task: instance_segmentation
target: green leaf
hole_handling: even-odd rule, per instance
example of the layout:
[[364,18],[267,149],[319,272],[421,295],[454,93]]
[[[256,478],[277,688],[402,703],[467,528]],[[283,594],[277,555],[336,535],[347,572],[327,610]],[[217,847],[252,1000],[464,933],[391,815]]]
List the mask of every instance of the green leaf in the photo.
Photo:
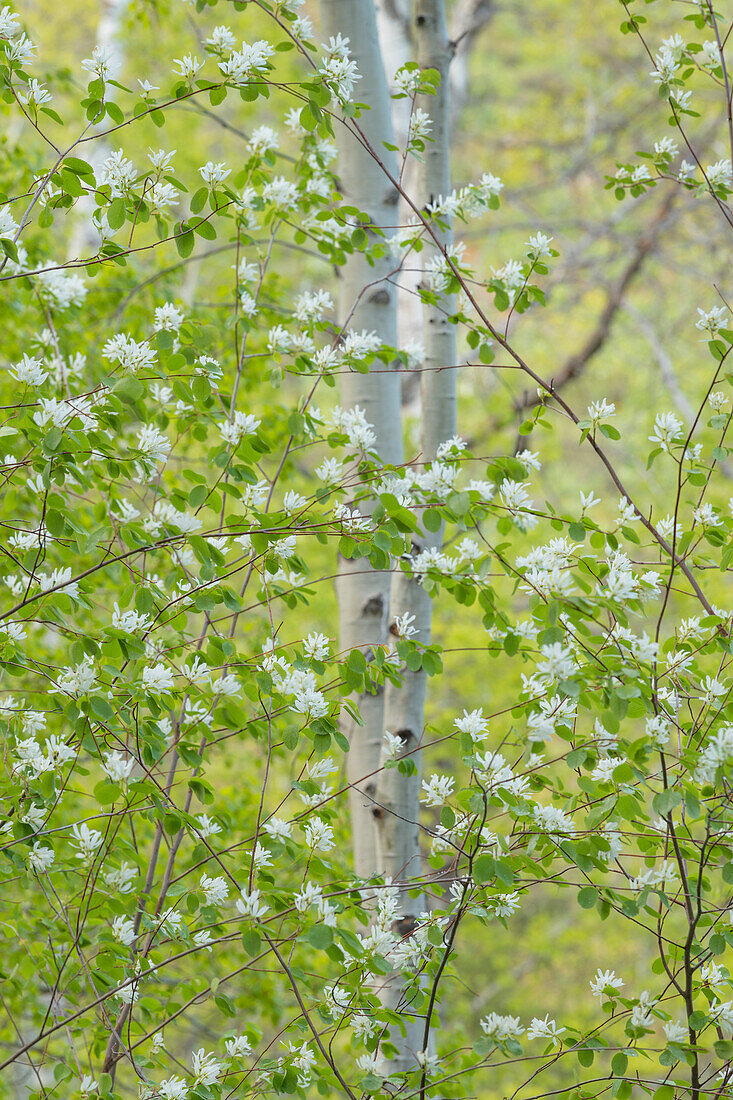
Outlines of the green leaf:
[[189,502],[193,508],[197,508],[203,505],[208,495],[208,486],[200,484],[195,486],[189,493]]
[[315,105],[310,103],[303,107],[300,113],[300,122],[304,129],[311,132],[317,128],[321,118],[321,113]]
[[433,533],[439,531],[442,524],[442,518],[440,512],[436,509],[427,509],[423,516],[423,524],[426,530]]
[[628,1064],[628,1056],[622,1051],[618,1051],[614,1056],[611,1062],[611,1068],[614,1075],[619,1076],[625,1074]]
[[652,801],[653,810],[661,816],[666,816],[682,803],[682,794],[676,790],[668,789],[656,794]]
[[66,527],[66,522],[63,515],[55,509],[49,509],[46,514],[45,521],[46,526],[51,534],[56,537],[60,537],[64,534]]
[[259,933],[256,930],[252,929],[242,933],[242,943],[245,951],[251,958],[260,952],[261,946],[261,941]]
[[333,944],[333,929],[324,923],[320,923],[313,926],[307,935],[307,939],[310,944],[317,949],[324,950]]
[[175,238],[176,247],[179,254],[182,258],[188,257],[194,249],[195,237],[192,230],[187,229],[178,232]]
[[494,858],[487,854],[482,854],[473,861],[472,868],[472,876],[477,883],[482,884],[490,882],[495,878],[496,866]]
[[577,897],[578,904],[584,909],[590,909],[594,907],[598,897],[596,889],[591,886],[585,886],[579,890]]
[[145,392],[145,388],[142,382],[134,376],[130,375],[120,379],[112,388],[112,392],[122,400],[129,404],[133,404],[141,398]]
[[107,220],[111,229],[116,230],[120,228],[124,223],[126,219],[126,206],[123,198],[117,196],[113,201],[108,208],[107,213]]
[[204,239],[209,240],[215,240],[217,236],[216,230],[213,224],[206,220],[201,220],[191,223],[195,232]]
[[208,190],[204,185],[193,194],[190,204],[190,206],[192,213],[197,214],[202,210],[206,202],[208,195]]

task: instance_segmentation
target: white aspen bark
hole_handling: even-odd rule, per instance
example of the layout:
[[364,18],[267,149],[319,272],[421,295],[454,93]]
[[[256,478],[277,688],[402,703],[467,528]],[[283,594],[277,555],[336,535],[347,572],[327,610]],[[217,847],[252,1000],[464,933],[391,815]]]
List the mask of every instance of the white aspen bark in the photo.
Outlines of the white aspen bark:
[[[379,865],[400,889],[399,930],[408,936],[425,906],[423,896],[410,897],[409,886],[422,875],[419,831],[420,753],[415,754],[423,736],[426,675],[422,670],[413,673],[406,670],[402,687],[388,686],[385,692],[385,727],[403,742],[399,756],[410,756],[418,771],[406,777],[396,768],[381,770],[376,797]],[[428,143],[420,169],[416,200],[420,206],[450,191],[450,117],[449,68],[452,52],[447,32],[444,0],[415,0],[413,26],[419,67],[437,69],[442,76],[438,93],[419,104],[431,114],[433,143]],[[444,294],[436,306],[423,306],[423,336],[426,352],[422,382],[421,448],[423,461],[433,460],[440,444],[455,435],[456,417],[455,362],[455,327],[446,320],[454,308],[453,298]],[[407,986],[400,974],[392,974],[384,985],[383,998],[402,1015],[406,1026],[406,1036],[390,1035],[399,1052],[386,1069],[395,1073],[415,1066],[415,1054],[422,1050],[425,1018],[409,1010]],[[407,613],[415,616],[413,627],[419,631],[415,639],[425,646],[431,639],[431,598],[419,582],[398,571],[393,576],[390,597],[390,622]],[[442,544],[442,531],[415,536],[413,553]],[[453,240],[450,228],[440,232],[441,244],[448,245]],[[435,245],[424,250],[429,257]]]
[[[385,150],[382,141],[392,142],[390,101],[379,47],[374,0],[321,0],[324,35],[347,35],[361,77],[356,90],[356,99],[371,106],[358,121],[359,127],[392,174],[396,175],[395,155]],[[383,736],[383,695],[363,695],[358,701],[362,724],[346,719],[343,729],[350,742],[346,772],[351,785],[351,814],[355,871],[360,877],[369,877],[377,870],[375,833],[371,807]],[[339,606],[339,644],[342,651],[386,641],[390,571],[377,572],[362,560],[340,562],[336,587]],[[396,296],[394,287],[384,279],[394,265],[389,255],[370,266],[361,252],[349,257],[340,272],[340,317],[353,329],[375,331],[387,345],[397,345]],[[393,227],[396,220],[398,195],[377,163],[345,127],[336,126],[340,177],[345,200],[367,214],[376,227]],[[397,371],[368,374],[353,373],[342,376],[341,401],[343,408],[360,406],[377,434],[377,450],[384,462],[401,463],[402,453],[399,375]]]
[[483,27],[489,22],[496,12],[496,0],[458,0],[451,15],[450,37],[455,49],[450,72],[451,114],[454,123],[460,113],[468,94],[469,84],[469,65],[473,48]]
[[[394,91],[394,76],[396,71],[412,58],[412,45],[410,36],[411,18],[411,0],[375,0],[378,34],[387,85],[390,91]],[[391,102],[392,125],[396,144],[403,148],[407,142],[411,104],[408,97]]]
[[[412,27],[412,0],[375,0],[381,51],[385,67],[387,83],[391,91],[395,90],[394,75],[398,69],[413,58]],[[422,275],[422,260],[418,253],[412,252],[405,266],[396,276],[398,286],[397,299],[398,333],[401,347],[422,344],[422,313],[418,290]],[[404,151],[408,145],[410,119],[413,105],[410,96],[392,100],[392,121],[396,144]],[[420,379],[409,373],[402,373],[401,389],[403,412],[415,421],[420,417]],[[417,185],[417,160],[409,156],[402,169],[402,184],[407,194],[414,195]],[[406,202],[401,200],[399,206],[399,225],[414,223],[414,213]]]

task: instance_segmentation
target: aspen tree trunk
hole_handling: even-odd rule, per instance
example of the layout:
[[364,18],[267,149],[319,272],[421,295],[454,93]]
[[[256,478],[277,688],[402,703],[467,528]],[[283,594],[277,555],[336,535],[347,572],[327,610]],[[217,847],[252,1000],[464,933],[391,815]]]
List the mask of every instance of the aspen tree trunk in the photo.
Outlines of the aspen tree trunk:
[[[412,0],[376,0],[377,25],[389,91],[395,91],[394,74],[407,62],[413,60],[412,23]],[[418,289],[421,279],[421,258],[414,252],[397,276],[398,289],[397,298],[398,331],[401,347],[422,342],[422,312]],[[392,122],[395,142],[403,151],[408,144],[412,101],[409,97],[392,100]],[[420,378],[403,371],[401,379],[402,412],[417,422],[420,412]],[[418,161],[409,155],[402,169],[402,185],[408,195],[412,196],[416,193]],[[401,226],[414,223],[414,212],[404,200],[399,203],[399,219]]]
[[[420,755],[414,755],[423,735],[426,676],[423,671],[406,672],[402,687],[388,686],[385,692],[385,727],[403,742],[399,756],[410,756],[418,771],[405,777],[396,767],[381,771],[376,798],[378,805],[377,838],[380,869],[400,887],[401,900],[397,931],[408,936],[425,906],[422,894],[410,898],[409,885],[421,876],[419,823]],[[450,134],[449,67],[452,53],[447,33],[444,0],[415,0],[413,12],[414,39],[420,68],[436,68],[442,76],[438,94],[418,104],[431,115],[433,143],[428,143],[420,166],[417,199],[420,206],[450,191]],[[427,353],[422,378],[421,461],[433,460],[440,444],[456,433],[455,351],[455,327],[446,320],[454,309],[453,298],[444,294],[436,306],[423,306],[423,339]],[[415,1065],[415,1053],[422,1050],[425,1019],[410,1010],[405,982],[401,976],[393,973],[385,984],[383,998],[405,1018],[406,1036],[390,1035],[400,1054],[384,1069],[395,1073]],[[390,597],[390,621],[406,613],[415,615],[416,640],[425,646],[431,639],[431,599],[421,584],[399,570],[393,575]],[[433,534],[425,532],[414,538],[413,554],[442,543],[442,530]],[[453,236],[448,228],[441,233],[442,245],[450,244]],[[425,248],[426,259],[436,247]]]
[[[375,151],[396,177],[395,155],[385,150],[382,141],[392,142],[391,108],[379,46],[374,0],[320,0],[325,36],[341,34],[350,39],[350,48],[361,75],[355,94],[357,101],[368,104],[371,109],[364,112],[357,123]],[[372,806],[383,735],[383,696],[365,695],[357,700],[363,725],[347,720],[344,730],[350,744],[346,768],[351,788],[351,814],[355,870],[359,876],[368,877],[378,870]],[[342,651],[386,641],[390,574],[373,570],[364,560],[340,562],[336,587],[339,606],[339,644]],[[394,266],[389,255],[370,266],[358,251],[341,268],[339,316],[351,329],[375,331],[384,343],[397,346],[396,291],[384,278]],[[403,460],[398,370],[371,374],[350,373],[342,377],[341,402],[344,409],[360,405],[377,434],[377,449],[384,462],[399,463]],[[340,177],[346,201],[362,210],[376,227],[393,227],[396,221],[398,194],[385,178],[384,173],[347,128],[337,125]]]

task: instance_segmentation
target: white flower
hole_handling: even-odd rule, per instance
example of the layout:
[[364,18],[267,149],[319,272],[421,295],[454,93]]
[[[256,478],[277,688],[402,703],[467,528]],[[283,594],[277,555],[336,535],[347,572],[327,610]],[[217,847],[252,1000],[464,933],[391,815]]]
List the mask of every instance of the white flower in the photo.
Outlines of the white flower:
[[321,65],[319,72],[333,89],[338,99],[343,103],[351,101],[355,83],[362,78],[356,64],[346,56],[333,56]]
[[533,810],[533,817],[538,827],[545,831],[552,837],[574,832],[574,822],[559,808],[549,805],[544,806],[536,805]]
[[401,349],[406,355],[408,369],[415,369],[423,364],[426,356],[426,349],[419,341],[411,340],[405,343]]
[[527,1039],[540,1038],[548,1038],[560,1043],[560,1036],[567,1029],[563,1027],[558,1028],[555,1020],[546,1015],[545,1019],[533,1018],[530,1025],[527,1030]]
[[153,186],[146,194],[146,200],[153,213],[160,213],[163,217],[167,216],[168,207],[173,206],[178,202],[179,194],[178,190],[171,184],[165,181],[157,181]]
[[697,782],[703,784],[713,783],[717,769],[733,761],[733,727],[727,726],[716,732],[702,750],[699,758],[695,776]]
[[602,1000],[608,995],[606,991],[609,987],[615,991],[624,986],[624,982],[621,978],[617,978],[613,970],[603,971],[599,968],[594,977],[590,982],[590,987],[594,996]]
[[112,925],[112,932],[113,936],[117,941],[125,946],[130,946],[134,941],[136,936],[134,919],[119,916],[114,918]]
[[154,313],[154,321],[153,326],[156,331],[170,331],[177,332],[185,319],[184,313],[171,303],[164,303],[164,305],[155,308]]
[[211,1052],[205,1052],[203,1048],[191,1053],[192,1065],[192,1070],[197,1084],[208,1085],[215,1083],[221,1075],[223,1068],[222,1064],[216,1061],[216,1056]]
[[443,805],[453,792],[455,785],[455,781],[452,777],[445,775],[439,775],[434,773],[429,780],[423,780],[421,785],[425,793],[421,800],[424,803],[429,807],[438,807]]
[[198,833],[204,839],[222,832],[221,826],[215,821],[205,814],[200,814],[197,819],[198,823]]
[[229,891],[229,886],[226,879],[222,876],[217,877],[213,877],[203,874],[200,880],[200,886],[204,894],[205,903],[209,905],[220,905],[227,899]]
[[326,311],[335,309],[330,294],[326,291],[320,290],[313,292],[302,292],[295,300],[295,318],[302,323],[307,324],[320,320]]
[[8,41],[14,38],[20,30],[20,25],[17,15],[13,12],[9,6],[4,6],[0,11],[0,40]]
[[103,881],[110,890],[124,894],[128,893],[132,890],[132,885],[138,873],[135,867],[123,861],[118,869],[113,869],[108,871],[103,874]]
[[262,421],[251,414],[235,411],[233,420],[225,422],[219,426],[219,431],[224,442],[236,447],[245,435],[252,434],[256,431]]
[[111,52],[108,48],[100,45],[93,50],[92,57],[82,60],[81,67],[84,70],[94,74],[104,81],[112,71],[112,64],[113,60]]
[[92,859],[103,840],[102,834],[98,831],[90,828],[85,822],[80,825],[74,825],[72,828],[72,834],[79,851],[76,858],[85,863]]
[[249,1039],[243,1035],[239,1035],[225,1041],[225,1048],[228,1056],[232,1058],[241,1058],[250,1055],[252,1051],[251,1045]]
[[174,679],[171,671],[164,663],[159,663],[153,666],[147,666],[143,669],[142,676],[142,684],[145,690],[151,693],[164,692],[173,688],[174,684]]
[[155,362],[156,356],[150,344],[145,340],[134,340],[127,333],[120,332],[110,338],[102,349],[102,355],[112,363],[119,363],[123,371],[129,371],[134,374],[146,367],[152,366]]
[[304,641],[304,651],[306,656],[314,660],[320,661],[328,657],[330,653],[330,640],[326,635],[318,633],[310,633]]
[[733,177],[730,159],[723,159],[711,165],[706,166],[705,171],[709,184],[713,190],[723,188],[729,191],[733,185]]
[[669,884],[673,884],[677,879],[677,871],[673,864],[666,859],[657,867],[647,868],[636,877],[629,881],[629,885],[632,890],[637,891],[647,888],[652,888],[662,885],[665,881]]
[[509,1016],[503,1016],[495,1013],[491,1013],[479,1021],[481,1027],[485,1034],[499,1042],[520,1037],[524,1033],[525,1029],[520,1023],[519,1017]]
[[670,137],[666,136],[654,143],[654,151],[656,155],[666,158],[673,159],[679,154],[679,145]]
[[64,692],[77,697],[88,694],[96,683],[96,675],[93,660],[87,656],[82,662],[75,666],[64,669],[57,681],[58,687]]
[[663,715],[658,715],[647,718],[645,724],[645,730],[648,737],[652,740],[656,747],[662,748],[669,742],[670,728],[669,723]]
[[551,255],[552,251],[550,247],[553,238],[545,235],[544,233],[539,232],[530,237],[526,245],[528,250],[527,254],[531,259],[536,260],[542,259]]
[[356,1060],[357,1066],[366,1073],[379,1074],[380,1058],[377,1052],[368,1052],[359,1056]]
[[246,290],[242,290],[239,298],[239,302],[242,313],[249,318],[253,318],[258,312],[257,300]]
[[318,817],[313,817],[307,823],[305,827],[305,834],[306,842],[310,848],[328,851],[335,847],[334,832],[332,828],[322,819]]
[[23,355],[19,362],[9,369],[18,382],[25,384],[36,386],[42,385],[48,378],[48,373],[42,367],[40,359],[27,357],[27,355]]
[[601,422],[615,415],[616,411],[616,407],[613,402],[609,402],[604,398],[593,402],[587,407],[588,416],[594,430],[598,427]]
[[292,837],[292,823],[283,819],[273,817],[263,824],[263,829],[271,839],[278,840],[288,839]]
[[112,618],[112,623],[113,627],[125,633],[132,634],[144,631],[151,625],[151,621],[149,617],[133,609],[121,612],[117,603],[115,603]]
[[165,463],[171,448],[170,440],[153,425],[145,425],[138,434],[138,447],[141,452],[145,461],[149,461],[154,466]]
[[295,691],[291,709],[296,712],[312,718],[319,718],[327,714],[329,707],[326,699],[322,692],[309,685],[305,685]]
[[204,929],[194,933],[193,938],[194,944],[198,947],[206,950],[210,953],[212,949],[211,945],[212,941],[212,935],[210,929]]
[[671,412],[658,413],[655,418],[654,429],[653,434],[648,437],[650,441],[656,444],[664,451],[668,451],[671,443],[681,437],[683,428],[682,422]]
[[516,891],[509,894],[500,894],[495,896],[492,900],[492,905],[497,916],[504,918],[513,915],[520,907],[519,893]]
[[279,143],[278,135],[273,129],[266,125],[262,125],[253,130],[250,137],[249,145],[253,152],[259,155],[265,155],[268,151],[276,149]]
[[700,977],[702,981],[712,986],[716,986],[727,981],[727,973],[712,960],[707,961],[709,962],[704,963],[700,969]]
[[27,105],[37,107],[52,100],[52,96],[44,84],[40,83],[37,79],[30,79],[27,84],[24,91],[19,93],[19,98],[21,102]]
[[418,142],[422,144],[432,128],[432,122],[429,115],[421,107],[414,107],[409,122],[408,148]]
[[106,755],[102,768],[113,782],[118,783],[126,781],[130,776],[134,767],[135,762],[133,757],[125,758],[118,750]]
[[580,496],[581,508],[583,512],[600,503],[601,503],[601,499],[595,497],[592,491],[586,495],[581,489],[579,494]]
[[385,759],[393,759],[397,757],[404,746],[404,743],[400,737],[391,733],[389,730],[385,730],[383,740],[383,752]]
[[297,911],[302,913],[312,907],[317,907],[322,900],[322,890],[320,886],[309,881],[304,883],[299,892],[294,895],[294,904]]
[[231,173],[231,169],[226,168],[225,164],[221,162],[216,163],[209,161],[198,170],[204,182],[213,188],[217,184],[223,182]]
[[689,1032],[686,1025],[678,1021],[670,1021],[663,1024],[663,1028],[665,1036],[668,1042],[673,1043],[681,1044],[689,1042]]
[[28,853],[28,862],[30,867],[34,870],[40,872],[46,871],[53,864],[55,857],[54,851],[48,847],[43,847],[39,841],[35,841],[31,849]]
[[181,76],[191,82],[198,72],[203,68],[204,62],[200,61],[197,57],[189,54],[180,59],[174,59],[174,66],[178,67],[175,71]]
[[177,1076],[173,1076],[161,1082],[157,1086],[157,1094],[164,1100],[185,1100],[189,1092],[189,1088],[184,1079]]
[[724,307],[712,307],[710,310],[706,311],[698,307],[697,311],[700,316],[696,324],[696,328],[708,334],[707,339],[713,338],[722,328],[726,327],[727,317],[727,309]]
[[237,899],[236,903],[236,907],[239,913],[245,916],[251,916],[256,919],[260,918],[269,911],[269,906],[263,904],[260,900],[260,890],[254,889],[251,891],[241,890],[241,899]]
[[701,698],[704,704],[709,705],[713,704],[717,698],[728,693],[728,688],[714,677],[706,676],[701,683],[702,694]]
[[474,741],[479,741],[484,740],[488,732],[488,722],[483,716],[483,711],[481,707],[470,712],[464,710],[462,718],[454,720],[454,726],[461,732],[468,733]]
[[285,495],[283,501],[283,510],[290,515],[297,511],[301,510],[307,506],[307,498],[293,490],[288,490]]

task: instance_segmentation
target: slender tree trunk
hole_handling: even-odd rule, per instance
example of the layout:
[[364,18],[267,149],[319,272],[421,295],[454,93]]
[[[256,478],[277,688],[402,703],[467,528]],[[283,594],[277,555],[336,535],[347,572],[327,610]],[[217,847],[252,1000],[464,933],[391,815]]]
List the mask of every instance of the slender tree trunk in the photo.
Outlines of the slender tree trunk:
[[[423,735],[426,674],[422,671],[406,672],[402,687],[388,686],[385,693],[385,727],[402,740],[401,756],[410,756],[418,770],[406,776],[397,767],[381,771],[377,788],[379,866],[400,888],[399,932],[409,935],[425,905],[422,895],[410,897],[409,885],[421,876],[419,824],[420,754],[414,755]],[[415,47],[420,68],[435,68],[442,74],[439,92],[418,104],[431,115],[433,142],[428,144],[420,167],[417,198],[420,205],[447,193],[450,188],[450,113],[448,72],[451,58],[443,0],[415,0],[413,17]],[[434,459],[439,445],[456,433],[455,359],[455,327],[446,320],[455,307],[452,298],[444,295],[437,305],[423,306],[423,338],[427,352],[422,379],[421,449],[423,462]],[[425,1019],[409,1009],[409,986],[400,975],[394,974],[387,981],[384,997],[404,1016],[406,1036],[390,1036],[400,1052],[388,1068],[391,1073],[415,1066],[415,1053],[421,1050]],[[399,615],[412,614],[419,643],[429,644],[431,636],[431,598],[420,583],[398,570],[391,581],[390,616],[392,624]],[[414,553],[442,543],[442,530],[433,534],[425,532],[414,540]],[[452,235],[448,228],[441,235],[443,245],[451,243]],[[435,249],[425,248],[425,259]]]
[[[355,98],[371,107],[359,118],[358,126],[393,175],[397,175],[395,157],[381,143],[392,140],[390,101],[379,47],[374,0],[320,0],[325,34],[347,36],[361,76]],[[370,877],[377,868],[372,802],[383,734],[383,698],[381,693],[358,699],[362,725],[349,721],[344,731],[350,742],[347,767],[351,791],[352,830],[355,870],[362,877]],[[386,635],[390,571],[378,572],[362,560],[340,562],[338,584],[340,649],[385,643]],[[354,253],[341,270],[339,312],[343,321],[348,317],[350,329],[375,331],[384,343],[397,346],[396,294],[393,286],[384,279],[394,265],[388,255],[371,267],[361,253]],[[396,221],[398,194],[387,181],[381,168],[346,128],[336,126],[341,181],[346,201],[366,213],[374,226],[393,227]],[[400,463],[403,458],[399,392],[399,373],[345,374],[340,391],[343,408],[362,407],[377,436],[377,448],[384,462]]]

